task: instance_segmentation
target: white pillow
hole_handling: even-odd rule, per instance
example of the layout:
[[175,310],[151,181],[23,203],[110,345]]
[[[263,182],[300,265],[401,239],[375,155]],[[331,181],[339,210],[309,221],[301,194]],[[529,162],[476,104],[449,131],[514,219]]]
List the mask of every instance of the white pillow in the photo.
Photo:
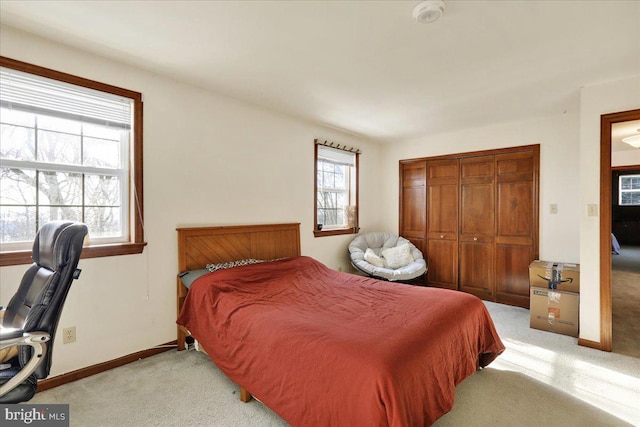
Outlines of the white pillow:
[[384,267],[384,262],[371,248],[367,248],[364,255],[364,259],[369,263],[377,267],[382,268]]
[[411,248],[409,244],[404,244],[400,246],[384,249],[381,254],[385,262],[387,267],[393,269],[397,269],[405,266],[410,264],[415,260],[411,254]]

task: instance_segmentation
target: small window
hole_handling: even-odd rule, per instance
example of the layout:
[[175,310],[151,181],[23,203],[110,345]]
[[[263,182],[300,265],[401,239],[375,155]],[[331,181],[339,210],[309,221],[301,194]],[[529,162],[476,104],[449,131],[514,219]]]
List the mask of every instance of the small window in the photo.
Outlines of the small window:
[[619,206],[640,206],[640,175],[623,175],[619,177]]
[[314,233],[316,237],[329,235],[358,233],[358,165],[359,155],[358,150],[329,147],[316,142],[315,149],[315,228]]
[[84,257],[115,255],[141,252],[144,245],[142,233],[142,153],[141,94],[1,57],[0,78],[0,188],[0,242],[2,246],[2,266],[29,262],[31,245],[38,229],[48,221],[61,219],[85,222],[89,229],[89,245],[83,253]]

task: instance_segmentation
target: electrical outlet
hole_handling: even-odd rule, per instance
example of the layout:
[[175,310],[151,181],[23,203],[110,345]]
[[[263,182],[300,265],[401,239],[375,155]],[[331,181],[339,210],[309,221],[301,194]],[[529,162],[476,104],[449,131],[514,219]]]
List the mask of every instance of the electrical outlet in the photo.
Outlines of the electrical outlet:
[[75,326],[71,326],[63,329],[63,344],[66,344],[71,343],[76,341],[76,328]]

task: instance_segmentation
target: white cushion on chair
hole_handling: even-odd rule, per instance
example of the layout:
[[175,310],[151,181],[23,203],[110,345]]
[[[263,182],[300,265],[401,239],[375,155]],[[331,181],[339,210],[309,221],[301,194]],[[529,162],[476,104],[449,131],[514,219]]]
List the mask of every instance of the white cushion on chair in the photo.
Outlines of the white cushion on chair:
[[411,248],[408,243],[402,245],[382,250],[382,256],[387,267],[393,269],[397,269],[408,265],[412,263],[414,259],[411,253]]
[[367,248],[364,255],[364,260],[375,266],[380,268],[384,267],[384,260],[375,253],[372,248]]
[[[380,278],[391,281],[408,280],[418,277],[427,271],[427,266],[422,253],[411,242],[404,238],[390,233],[378,232],[369,232],[357,236],[349,245],[350,257],[353,265],[358,269],[373,277]],[[365,254],[369,248],[375,255],[381,254],[384,250],[401,246],[406,244],[409,246],[410,254],[414,260],[410,264],[394,269],[387,266],[380,267],[368,262],[365,258]]]

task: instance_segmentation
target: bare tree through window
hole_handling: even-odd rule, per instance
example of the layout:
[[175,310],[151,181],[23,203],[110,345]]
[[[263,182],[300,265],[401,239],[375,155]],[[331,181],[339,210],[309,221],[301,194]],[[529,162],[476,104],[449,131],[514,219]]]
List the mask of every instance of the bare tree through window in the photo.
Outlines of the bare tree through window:
[[[39,226],[49,221],[59,219],[75,220],[87,223],[94,237],[118,237],[121,233],[121,178],[117,175],[121,166],[121,138],[126,137],[121,130],[36,114],[1,108],[0,113],[1,133],[0,156],[4,161],[0,173],[0,185],[2,192],[0,199],[0,221],[2,242],[32,241]],[[64,171],[65,167],[76,170],[72,172]],[[96,173],[103,168],[107,173]],[[5,166],[14,163],[17,167]]]

